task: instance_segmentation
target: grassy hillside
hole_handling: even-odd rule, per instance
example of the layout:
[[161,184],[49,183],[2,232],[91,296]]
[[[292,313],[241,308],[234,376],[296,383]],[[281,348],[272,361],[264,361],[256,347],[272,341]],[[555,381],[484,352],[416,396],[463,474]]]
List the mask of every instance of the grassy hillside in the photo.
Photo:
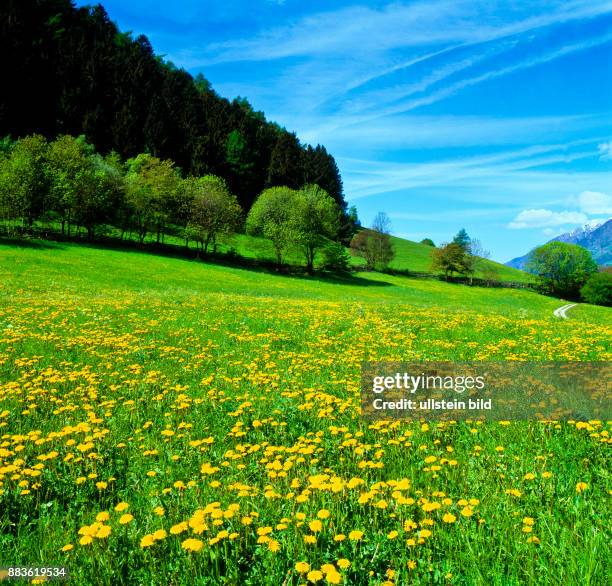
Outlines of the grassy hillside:
[[551,311],[563,303],[528,291],[477,288],[366,272],[342,279],[291,277],[147,254],[42,242],[0,248],[0,565],[67,565],[77,584],[346,584],[605,583],[610,518],[607,445],[610,429],[606,423],[540,422],[467,423],[367,422],[360,418],[359,376],[363,360],[610,360],[612,310],[581,305],[571,320],[554,319]]
[[[416,272],[431,273],[431,256],[432,247],[396,237],[392,237],[392,241],[395,253],[395,257],[391,265],[391,269],[406,270]],[[533,278],[527,273],[490,260],[482,260],[482,266],[494,267],[497,274],[496,278],[503,281],[522,282],[530,282]],[[479,268],[474,276],[482,278],[485,276],[481,268]]]
[[[431,273],[431,256],[432,247],[393,236],[392,241],[395,257],[389,268],[401,271],[407,271],[417,273]],[[275,257],[271,242],[267,239],[240,234],[236,234],[222,241],[219,247],[219,251],[226,252],[233,250],[241,256],[245,258],[273,261]],[[529,282],[533,279],[528,273],[488,260],[483,260],[483,266],[493,266],[497,273],[497,279],[504,281],[521,282]],[[287,261],[292,264],[303,264],[303,260],[296,250],[288,252]],[[364,261],[356,257],[351,257],[352,266],[359,267],[364,265]],[[482,278],[485,276],[480,267],[474,276]]]

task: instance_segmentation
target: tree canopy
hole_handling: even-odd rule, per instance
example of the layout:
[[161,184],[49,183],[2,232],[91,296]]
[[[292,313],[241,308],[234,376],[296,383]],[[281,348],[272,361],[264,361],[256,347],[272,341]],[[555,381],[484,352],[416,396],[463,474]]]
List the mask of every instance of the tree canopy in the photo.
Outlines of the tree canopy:
[[578,245],[554,241],[537,248],[533,251],[527,264],[528,269],[539,277],[540,288],[546,292],[570,298],[578,298],[581,288],[593,273],[597,272],[597,265],[588,250]]
[[0,51],[3,56],[3,87],[11,89],[0,93],[0,137],[7,135],[17,138],[38,134],[50,140],[60,135],[84,136],[103,156],[115,150],[124,160],[146,153],[162,161],[171,159],[185,175],[201,176],[211,174],[223,177],[243,208],[248,210],[257,194],[267,187],[286,185],[295,189],[312,182],[321,186],[344,211],[346,207],[340,174],[334,159],[323,146],[303,145],[294,134],[266,119],[263,113],[255,111],[245,98],[225,99],[217,94],[201,73],[195,77],[157,56],[147,38],[120,31],[100,5],[77,7],[69,0],[8,0],[0,4]]

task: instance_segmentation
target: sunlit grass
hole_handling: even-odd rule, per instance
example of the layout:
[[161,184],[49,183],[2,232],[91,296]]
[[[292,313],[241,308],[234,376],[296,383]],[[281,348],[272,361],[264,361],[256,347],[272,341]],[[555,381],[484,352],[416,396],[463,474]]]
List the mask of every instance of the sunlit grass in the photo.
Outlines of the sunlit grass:
[[434,281],[362,273],[343,281],[283,276],[131,252],[41,243],[30,247],[0,246],[0,565],[68,565],[76,584],[173,584],[438,583],[442,584],[605,583],[609,535],[609,425],[605,423],[364,423],[359,416],[359,373],[362,360],[476,359],[590,360],[610,358],[610,310],[580,305],[566,322],[551,317],[558,301],[525,291],[473,288]]

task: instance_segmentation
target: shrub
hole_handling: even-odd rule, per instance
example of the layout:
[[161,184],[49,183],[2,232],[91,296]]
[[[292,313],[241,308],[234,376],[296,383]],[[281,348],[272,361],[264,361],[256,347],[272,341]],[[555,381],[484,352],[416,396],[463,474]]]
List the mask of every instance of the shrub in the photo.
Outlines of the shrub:
[[581,290],[581,297],[588,303],[606,306],[612,306],[612,274],[608,272],[601,272],[591,275]]

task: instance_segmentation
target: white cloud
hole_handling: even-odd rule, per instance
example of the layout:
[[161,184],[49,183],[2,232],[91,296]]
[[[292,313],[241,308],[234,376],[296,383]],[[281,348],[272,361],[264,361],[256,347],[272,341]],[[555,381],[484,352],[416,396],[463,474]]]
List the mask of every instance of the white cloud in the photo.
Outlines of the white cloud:
[[599,144],[598,147],[600,155],[600,160],[612,160],[612,141],[608,142]]
[[588,222],[588,217],[582,212],[565,211],[557,212],[547,209],[528,209],[520,212],[508,225],[509,228],[516,229],[536,228],[569,225],[579,225]]
[[601,214],[608,215],[612,215],[612,196],[605,193],[593,191],[584,191],[578,195],[578,203],[581,210],[585,213],[591,215]]

